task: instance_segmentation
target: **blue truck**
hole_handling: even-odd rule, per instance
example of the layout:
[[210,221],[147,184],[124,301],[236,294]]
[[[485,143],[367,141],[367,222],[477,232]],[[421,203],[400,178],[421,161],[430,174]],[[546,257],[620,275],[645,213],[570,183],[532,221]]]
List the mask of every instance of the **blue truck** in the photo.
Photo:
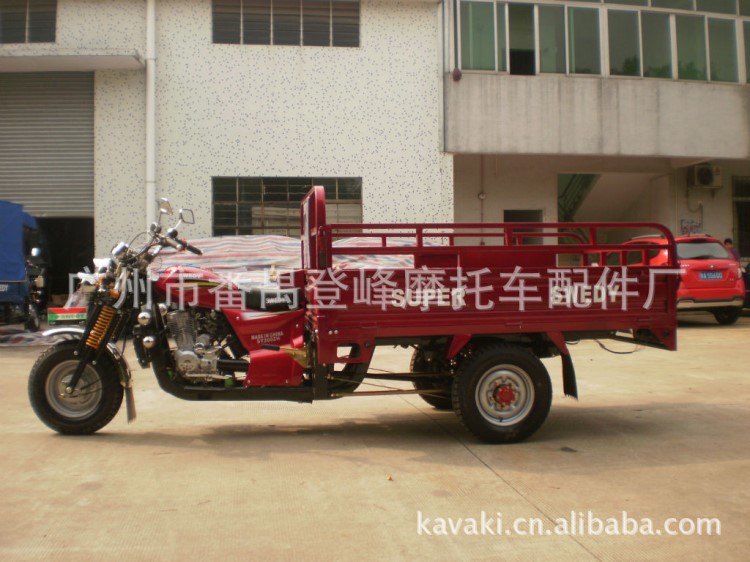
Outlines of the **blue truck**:
[[23,323],[25,328],[30,331],[39,331],[44,282],[44,268],[40,258],[40,251],[38,246],[39,232],[37,221],[30,215],[24,211],[22,205],[0,200],[0,324]]

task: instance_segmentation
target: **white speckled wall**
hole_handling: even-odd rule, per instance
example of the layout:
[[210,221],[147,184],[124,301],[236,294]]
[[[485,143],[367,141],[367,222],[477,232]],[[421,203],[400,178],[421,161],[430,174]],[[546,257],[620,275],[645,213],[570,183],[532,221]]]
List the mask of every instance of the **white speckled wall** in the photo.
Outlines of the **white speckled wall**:
[[[196,211],[197,223],[184,233],[193,237],[211,235],[211,176],[362,176],[365,222],[406,222],[451,221],[453,214],[453,156],[441,153],[442,112],[438,7],[431,3],[414,4],[377,0],[361,3],[361,48],[216,45],[211,42],[211,0],[164,0],[157,3],[157,194]],[[96,185],[97,193],[97,253],[107,250],[114,240],[142,227],[145,214],[144,73],[97,73]],[[123,189],[129,193],[122,212],[119,207]]]
[[146,211],[145,188],[145,75],[143,71],[100,71],[95,74],[95,250],[97,256],[106,255],[114,244],[121,240],[128,241],[144,226]]
[[145,49],[146,17],[145,19],[146,0],[58,0],[58,29],[65,31],[57,37],[57,46],[84,49],[121,50],[136,50],[142,54]]
[[146,16],[145,18],[146,0],[58,0],[56,41],[52,43],[0,44],[0,53],[6,50],[19,54],[40,55],[67,55],[116,54],[138,52],[142,54],[145,50]]

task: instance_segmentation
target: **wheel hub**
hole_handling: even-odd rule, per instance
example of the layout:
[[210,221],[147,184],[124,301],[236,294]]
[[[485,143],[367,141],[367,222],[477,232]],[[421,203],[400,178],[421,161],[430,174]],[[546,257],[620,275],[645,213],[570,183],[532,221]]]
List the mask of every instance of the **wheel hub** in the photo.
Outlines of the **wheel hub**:
[[486,421],[497,426],[510,426],[525,418],[532,409],[535,395],[533,382],[528,374],[521,367],[511,364],[500,364],[491,367],[481,375],[476,387],[475,398],[479,412]]
[[95,412],[102,398],[102,386],[98,375],[94,369],[89,366],[86,367],[74,392],[68,393],[67,389],[77,366],[78,360],[61,362],[52,369],[45,385],[45,391],[48,403],[52,409],[58,414],[71,419],[82,419]]
[[60,400],[65,400],[70,404],[78,406],[90,399],[86,394],[87,393],[81,391],[82,384],[79,382],[76,389],[72,389],[69,385],[73,377],[72,374],[67,376],[58,384]]
[[494,394],[494,398],[498,405],[503,408],[511,405],[517,400],[518,396],[517,392],[513,388],[510,384],[502,384],[496,388]]

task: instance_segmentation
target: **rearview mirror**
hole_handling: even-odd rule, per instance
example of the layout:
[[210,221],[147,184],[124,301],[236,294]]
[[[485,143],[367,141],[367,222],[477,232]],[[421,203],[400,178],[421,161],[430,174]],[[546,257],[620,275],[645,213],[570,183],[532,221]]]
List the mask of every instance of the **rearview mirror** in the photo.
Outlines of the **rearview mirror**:
[[188,209],[180,209],[179,213],[179,217],[182,222],[186,224],[194,224],[194,215],[192,210]]
[[159,214],[167,214],[169,215],[173,214],[172,208],[170,202],[165,198],[159,198]]

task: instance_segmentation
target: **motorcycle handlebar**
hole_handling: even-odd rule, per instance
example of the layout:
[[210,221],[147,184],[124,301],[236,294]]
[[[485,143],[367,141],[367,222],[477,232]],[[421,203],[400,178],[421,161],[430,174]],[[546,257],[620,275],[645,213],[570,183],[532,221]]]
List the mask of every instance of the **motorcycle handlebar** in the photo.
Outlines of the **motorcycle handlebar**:
[[185,249],[195,254],[200,256],[204,253],[199,249],[195,247],[183,240],[182,243],[184,245]]
[[173,238],[166,236],[168,237],[162,237],[161,239],[163,243],[164,244],[169,246],[179,251],[181,251],[183,248],[179,241]]
[[164,242],[168,245],[177,250],[180,251],[184,249],[189,251],[197,255],[203,255],[202,251],[188,243],[186,240],[180,240],[175,237],[168,236],[163,238]]

